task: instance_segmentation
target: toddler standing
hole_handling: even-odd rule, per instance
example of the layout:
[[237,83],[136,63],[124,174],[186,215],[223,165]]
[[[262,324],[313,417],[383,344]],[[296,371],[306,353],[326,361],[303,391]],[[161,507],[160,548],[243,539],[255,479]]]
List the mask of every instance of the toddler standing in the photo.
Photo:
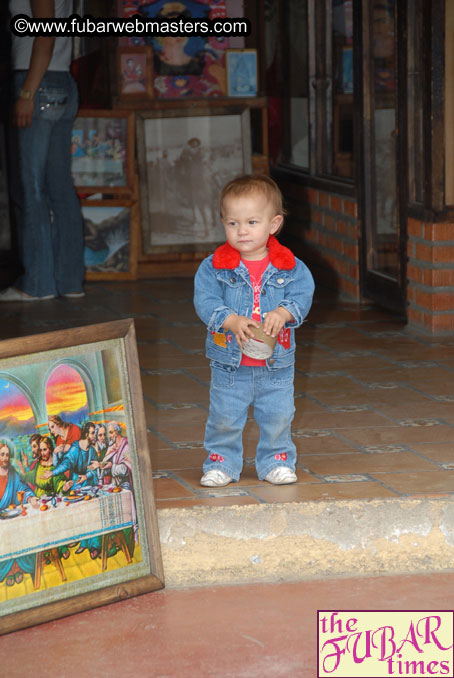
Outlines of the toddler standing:
[[[303,262],[297,259],[289,249],[281,245],[275,237],[283,226],[284,216],[281,191],[273,180],[263,175],[245,175],[227,183],[220,195],[220,213],[227,241],[202,262],[196,274],[194,301],[196,312],[207,327],[206,353],[211,365],[210,404],[204,442],[208,455],[203,467],[202,486],[220,487],[239,480],[243,464],[242,434],[250,405],[254,406],[254,414],[260,433],[256,454],[256,468],[259,479],[275,484],[287,484],[295,482],[296,449],[291,437],[291,424],[294,414],[294,372],[295,346],[294,329],[301,325],[311,306],[314,289],[313,277]],[[266,335],[278,338],[271,358],[260,360],[245,356],[242,351],[253,338],[252,328],[258,328],[261,321]]]

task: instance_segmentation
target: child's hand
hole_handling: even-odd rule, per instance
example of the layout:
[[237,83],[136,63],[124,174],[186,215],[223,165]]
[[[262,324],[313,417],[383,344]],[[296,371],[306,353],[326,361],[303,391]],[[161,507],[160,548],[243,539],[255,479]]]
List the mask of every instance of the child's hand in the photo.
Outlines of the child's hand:
[[294,320],[293,316],[289,311],[282,307],[278,307],[272,311],[268,312],[264,320],[264,333],[273,337],[276,337],[287,322],[290,322]]
[[250,337],[251,338],[255,337],[249,328],[251,326],[258,328],[259,326],[258,322],[249,318],[232,314],[226,320],[223,325],[224,329],[232,331],[241,349],[243,344],[248,342]]

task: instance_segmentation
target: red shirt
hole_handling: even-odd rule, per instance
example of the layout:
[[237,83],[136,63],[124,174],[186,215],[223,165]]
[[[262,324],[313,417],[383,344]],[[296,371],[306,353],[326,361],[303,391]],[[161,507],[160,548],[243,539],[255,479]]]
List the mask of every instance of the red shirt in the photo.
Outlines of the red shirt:
[[68,432],[65,440],[59,435],[57,435],[56,440],[56,447],[62,444],[66,445],[67,444],[71,445],[75,442],[81,438],[81,431],[79,427],[75,424],[69,422]]
[[0,499],[4,497],[3,496],[5,492],[8,481],[8,474],[4,476],[0,476]]
[[[268,254],[262,259],[255,261],[241,259],[248,270],[254,294],[253,297],[253,302],[252,319],[261,322],[260,300],[262,277],[270,261]],[[242,355],[241,365],[252,366],[262,366],[266,365],[266,360],[259,360]]]

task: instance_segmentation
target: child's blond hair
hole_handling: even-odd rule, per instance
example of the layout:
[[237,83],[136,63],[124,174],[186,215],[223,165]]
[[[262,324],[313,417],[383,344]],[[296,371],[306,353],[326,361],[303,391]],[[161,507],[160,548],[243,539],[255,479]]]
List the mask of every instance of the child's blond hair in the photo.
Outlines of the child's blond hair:
[[[227,197],[238,197],[255,192],[260,192],[273,204],[275,215],[285,216],[286,212],[283,206],[283,197],[279,188],[273,179],[266,175],[260,174],[248,174],[237,177],[226,184],[221,192],[219,200],[221,219],[223,215],[223,206],[224,202]],[[283,223],[275,234],[280,232],[283,226]]]

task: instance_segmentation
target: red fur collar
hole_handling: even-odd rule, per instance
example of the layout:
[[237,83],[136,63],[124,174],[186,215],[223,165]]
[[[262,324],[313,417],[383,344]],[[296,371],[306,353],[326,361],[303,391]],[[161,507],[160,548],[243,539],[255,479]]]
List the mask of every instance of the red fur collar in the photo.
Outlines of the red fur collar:
[[[289,270],[295,268],[295,258],[292,252],[286,247],[280,244],[274,235],[270,235],[267,245],[270,263],[278,269]],[[235,269],[240,263],[240,253],[227,242],[215,249],[212,262],[215,269]]]

